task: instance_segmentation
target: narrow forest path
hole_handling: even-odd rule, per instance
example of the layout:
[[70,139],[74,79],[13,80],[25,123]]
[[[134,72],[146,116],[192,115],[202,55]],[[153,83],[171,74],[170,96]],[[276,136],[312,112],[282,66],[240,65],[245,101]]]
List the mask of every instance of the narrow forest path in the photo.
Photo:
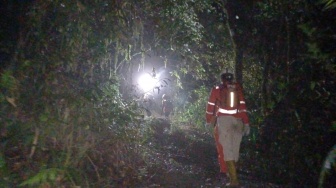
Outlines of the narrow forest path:
[[[217,164],[217,155],[212,133],[212,130],[204,131],[194,128],[190,125],[182,125],[177,128],[171,127],[169,121],[161,119],[160,123],[156,125],[154,135],[147,144],[151,152],[150,156],[147,160],[148,164],[153,164],[153,166],[149,168],[150,172],[147,172],[148,175],[139,187],[156,187],[193,188],[197,187],[202,188],[214,188],[225,187],[226,182],[225,178],[219,178],[219,167]],[[239,170],[239,178],[242,185],[241,187],[263,187],[267,188],[280,187],[269,183],[264,183],[257,180],[248,173]]]

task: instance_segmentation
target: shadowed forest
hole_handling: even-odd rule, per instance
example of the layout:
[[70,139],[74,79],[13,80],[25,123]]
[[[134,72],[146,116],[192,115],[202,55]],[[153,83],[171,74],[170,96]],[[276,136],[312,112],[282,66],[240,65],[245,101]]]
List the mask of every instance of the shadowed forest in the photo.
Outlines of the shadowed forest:
[[[220,83],[220,75],[226,68],[234,72],[236,80],[243,85],[251,129],[249,136],[243,138],[238,166],[238,175],[244,187],[335,187],[336,163],[336,62],[336,0],[102,0],[11,0],[0,2],[0,187],[121,187],[221,187],[225,186],[218,180],[219,168],[212,127],[205,127],[205,109],[211,88]],[[167,119],[162,113],[162,98],[164,94],[171,97],[174,110]]]

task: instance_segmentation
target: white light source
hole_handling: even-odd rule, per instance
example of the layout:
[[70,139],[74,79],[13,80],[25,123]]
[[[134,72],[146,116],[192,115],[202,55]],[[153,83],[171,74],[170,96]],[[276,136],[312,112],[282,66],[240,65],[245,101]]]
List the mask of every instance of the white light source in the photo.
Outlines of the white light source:
[[151,75],[147,74],[144,74],[139,78],[138,83],[141,89],[142,89],[146,92],[151,90],[155,87],[157,83],[157,79],[153,78]]

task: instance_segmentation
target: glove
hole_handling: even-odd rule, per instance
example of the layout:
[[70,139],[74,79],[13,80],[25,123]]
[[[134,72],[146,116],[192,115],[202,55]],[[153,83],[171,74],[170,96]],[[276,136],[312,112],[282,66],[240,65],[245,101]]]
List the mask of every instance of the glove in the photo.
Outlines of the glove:
[[250,128],[249,124],[245,124],[244,127],[243,135],[246,136],[248,136],[250,133]]

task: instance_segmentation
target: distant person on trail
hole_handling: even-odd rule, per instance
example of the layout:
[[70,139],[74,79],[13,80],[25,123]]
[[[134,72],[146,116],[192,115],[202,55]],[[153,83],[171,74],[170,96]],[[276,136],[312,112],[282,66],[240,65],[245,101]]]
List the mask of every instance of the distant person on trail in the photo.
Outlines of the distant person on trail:
[[249,124],[249,120],[247,115],[245,101],[242,86],[238,83],[233,81],[233,74],[226,71],[226,73],[221,74],[221,78],[222,84],[212,88],[206,110],[206,121],[208,126],[215,126],[214,133],[218,154],[218,158],[220,167],[220,173],[228,174],[230,181],[226,186],[231,187],[239,186],[239,183],[236,170],[236,162],[238,162],[240,145],[243,135],[249,135],[250,129]]
[[168,118],[170,114],[173,110],[173,106],[172,102],[170,98],[167,94],[163,94],[162,99],[162,109],[161,114],[165,116],[165,118]]
[[146,114],[148,117],[152,115],[151,111],[150,111],[152,108],[154,102],[154,98],[153,95],[146,93],[145,95],[144,93],[143,102],[143,107],[146,113]]

